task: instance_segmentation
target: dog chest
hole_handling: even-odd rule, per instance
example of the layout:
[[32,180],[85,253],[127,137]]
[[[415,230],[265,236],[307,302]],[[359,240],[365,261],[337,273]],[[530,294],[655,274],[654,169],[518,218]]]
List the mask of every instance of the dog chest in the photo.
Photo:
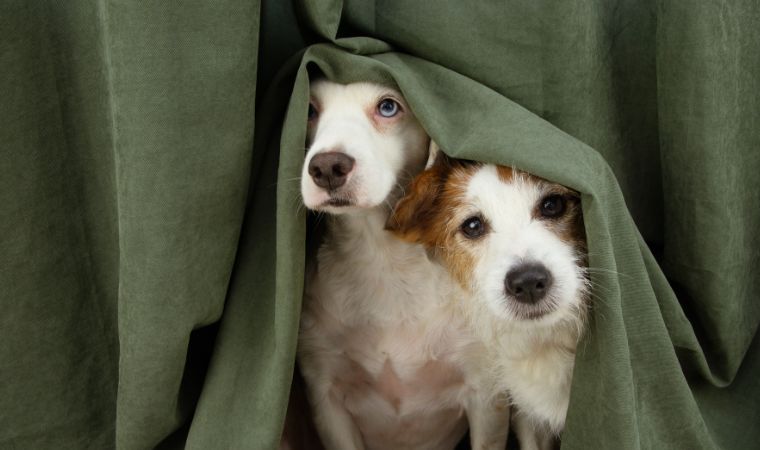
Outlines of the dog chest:
[[502,374],[508,391],[522,412],[538,423],[543,423],[554,433],[559,433],[563,427],[568,406],[571,380],[574,362],[574,354],[559,347],[553,346],[548,346],[540,350],[535,350],[530,357],[520,357],[512,359],[502,353]]
[[[413,302],[405,303],[406,311],[390,314],[384,310],[382,320],[364,310],[359,321],[346,305],[351,305],[349,298],[361,291],[367,295],[368,285],[359,285],[341,291],[346,297],[337,301],[334,290],[320,291],[321,296],[330,291],[334,296],[307,298],[303,320],[308,326],[302,328],[300,359],[309,366],[318,360],[319,373],[312,373],[311,380],[329,386],[330,395],[350,412],[368,442],[398,442],[397,448],[404,448],[403,444],[415,443],[411,448],[422,448],[441,439],[459,439],[464,421],[462,400],[468,389],[465,382],[462,349],[470,342],[463,323],[444,302],[427,303],[411,309]],[[440,429],[452,430],[450,438],[441,434]],[[440,423],[452,425],[441,429]],[[392,314],[404,318],[397,321]]]
[[[417,448],[423,448],[449,434],[454,438],[461,435],[463,416],[461,401],[466,390],[464,375],[458,362],[441,343],[430,342],[420,331],[407,328],[378,330],[367,337],[367,329],[355,335],[348,331],[343,342],[352,342],[343,353],[343,360],[332,373],[332,392],[344,405],[354,418],[368,442],[398,443]],[[360,334],[364,337],[353,341]],[[441,429],[448,430],[441,436]],[[450,338],[443,336],[444,341]]]

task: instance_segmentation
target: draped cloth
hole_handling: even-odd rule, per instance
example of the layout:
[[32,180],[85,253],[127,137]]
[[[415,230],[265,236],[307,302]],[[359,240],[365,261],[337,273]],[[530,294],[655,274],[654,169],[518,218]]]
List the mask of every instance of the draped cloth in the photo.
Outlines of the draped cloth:
[[319,74],[340,82],[367,80],[398,87],[427,132],[452,156],[514,166],[581,191],[594,293],[589,329],[579,344],[563,449],[755,449],[760,438],[760,344],[756,338],[760,315],[760,76],[760,5],[749,0],[687,3],[671,1],[489,2],[373,0],[225,0],[176,4],[109,1],[58,2],[6,0],[0,9],[0,448],[178,448],[276,448],[283,423],[293,367],[303,282],[306,224],[297,183],[303,161],[309,78]]

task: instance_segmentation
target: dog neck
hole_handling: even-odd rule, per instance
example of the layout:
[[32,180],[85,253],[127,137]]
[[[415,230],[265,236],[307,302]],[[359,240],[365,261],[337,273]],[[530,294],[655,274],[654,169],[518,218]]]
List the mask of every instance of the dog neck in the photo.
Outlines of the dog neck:
[[[581,322],[576,323],[572,320],[564,321],[550,325],[546,325],[498,320],[491,319],[480,322],[484,327],[480,330],[493,342],[498,342],[501,352],[513,359],[529,359],[539,355],[545,355],[555,353],[573,354],[580,337]],[[484,314],[490,314],[489,310]]]
[[391,327],[418,322],[432,310],[436,312],[448,299],[447,284],[444,270],[430,263],[422,245],[409,243],[395,237],[391,232],[384,230],[388,212],[383,207],[364,211],[360,214],[343,214],[329,217],[326,226],[326,234],[317,259],[328,264],[341,275],[354,282],[349,291],[333,299],[339,306],[337,311],[360,311],[360,314],[336,313],[344,323],[358,324],[367,322],[369,316],[373,324]]
[[329,216],[327,225],[328,239],[330,243],[336,250],[354,253],[369,250],[373,253],[391,254],[398,251],[399,245],[409,245],[397,239],[384,229],[389,212],[386,206],[382,205],[374,208],[356,213],[351,213]]

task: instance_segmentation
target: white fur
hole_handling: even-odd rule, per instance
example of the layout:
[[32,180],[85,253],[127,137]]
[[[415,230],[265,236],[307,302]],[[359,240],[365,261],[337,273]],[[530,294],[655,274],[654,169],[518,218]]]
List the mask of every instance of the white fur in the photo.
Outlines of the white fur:
[[[362,215],[364,210],[383,205],[394,190],[398,190],[400,182],[408,182],[413,175],[421,170],[427,155],[427,135],[403,102],[399,92],[370,83],[358,83],[343,85],[321,80],[311,84],[312,102],[318,109],[318,126],[309,127],[309,140],[311,144],[307,153],[301,179],[301,188],[304,204],[310,209],[339,214],[355,211]],[[348,209],[322,205],[330,197],[328,193],[314,184],[307,171],[308,163],[315,154],[339,149],[356,160],[355,168],[351,173],[344,189],[353,196],[356,204]],[[376,115],[371,116],[377,102],[384,98],[391,98],[402,104],[403,110],[395,120],[388,120]],[[383,131],[377,129],[375,121],[388,129]]]
[[[535,180],[517,172],[508,184],[500,179],[494,166],[485,165],[471,177],[466,194],[468,210],[453,212],[457,217],[464,218],[479,213],[488,221],[489,231],[475,247],[471,286],[473,296],[468,313],[474,330],[490,346],[486,358],[493,362],[496,390],[508,392],[517,411],[513,419],[522,448],[550,448],[553,438],[563,430],[568,404],[575,352],[585,316],[585,296],[587,285],[583,267],[577,263],[582,255],[546,227],[546,222],[532,217],[532,213],[544,194]],[[505,276],[510,269],[523,260],[539,261],[551,272],[554,282],[545,299],[535,305],[520,304],[506,295],[504,285]],[[525,313],[540,312],[544,315],[536,319],[526,318]]]
[[[379,449],[453,449],[470,422],[473,448],[504,449],[509,420],[509,408],[482,392],[484,369],[470,355],[484,353],[483,345],[473,336],[456,307],[464,294],[441,267],[430,262],[423,247],[399,241],[383,229],[389,209],[410,177],[421,170],[427,155],[428,138],[397,91],[367,83],[344,85],[321,81],[312,84],[312,100],[320,114],[310,125],[309,136],[311,144],[307,153],[301,187],[306,207],[328,213],[324,241],[318,252],[315,270],[307,277],[298,351],[299,364],[305,378],[317,428],[328,450]],[[315,185],[305,169],[315,153],[342,150],[357,161],[344,187],[332,194]],[[403,115],[390,122],[373,116],[377,102],[390,95],[403,106]],[[340,207],[325,205],[333,194],[353,200],[353,205]]]

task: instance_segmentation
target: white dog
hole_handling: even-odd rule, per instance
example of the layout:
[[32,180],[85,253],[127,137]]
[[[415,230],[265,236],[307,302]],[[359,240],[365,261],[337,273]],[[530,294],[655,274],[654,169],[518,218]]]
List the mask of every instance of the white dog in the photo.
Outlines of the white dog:
[[383,449],[452,449],[465,433],[469,419],[473,448],[504,448],[509,422],[509,411],[506,402],[480,395],[483,372],[467,359],[479,344],[454,306],[464,293],[440,266],[428,260],[424,247],[399,240],[383,229],[392,207],[411,177],[425,167],[429,139],[400,94],[392,89],[368,83],[342,85],[323,80],[312,83],[308,133],[309,148],[305,158],[301,187],[304,204],[313,210],[327,213],[324,241],[317,254],[316,266],[307,277],[297,359],[305,379],[317,429],[327,450]]
[[586,244],[579,195],[567,188],[510,168],[452,159],[440,152],[433,165],[414,180],[409,194],[400,201],[387,227],[406,240],[425,244],[471,295],[470,305],[463,307],[473,329],[488,346],[489,351],[481,356],[490,361],[495,375],[493,388],[508,392],[514,407],[513,421],[522,449],[544,449],[552,447],[564,426],[568,403],[576,346],[582,332],[587,312],[589,289],[586,265]]

